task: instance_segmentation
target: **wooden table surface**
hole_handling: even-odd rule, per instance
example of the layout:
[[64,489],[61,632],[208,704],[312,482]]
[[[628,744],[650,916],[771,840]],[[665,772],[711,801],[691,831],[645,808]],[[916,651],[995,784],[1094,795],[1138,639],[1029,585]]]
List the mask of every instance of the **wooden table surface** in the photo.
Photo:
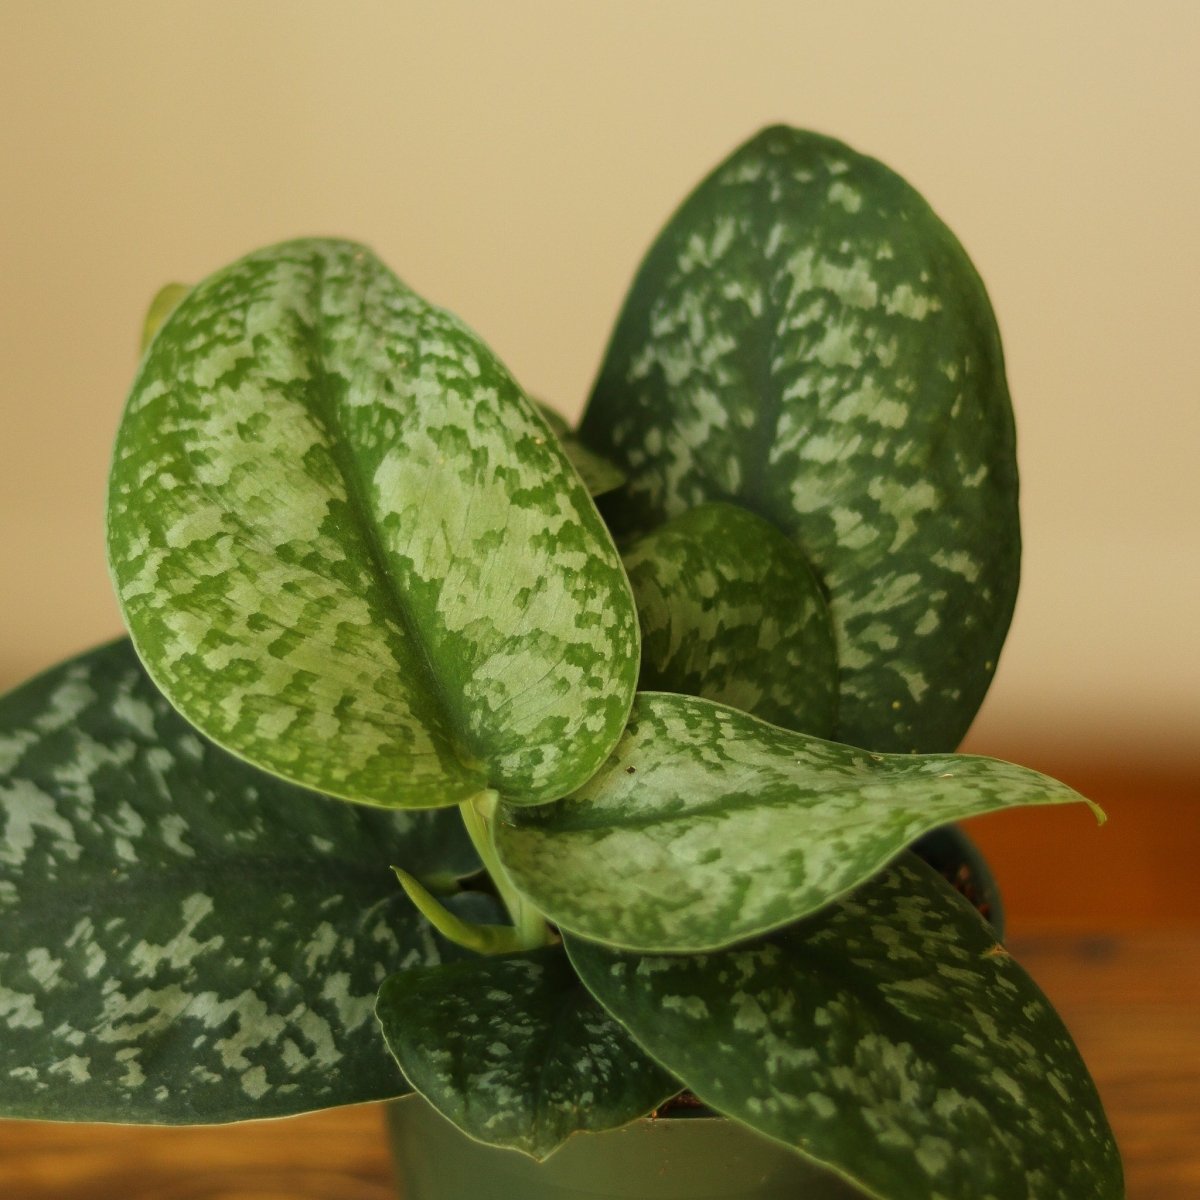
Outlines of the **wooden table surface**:
[[[1014,939],[1010,947],[1061,1010],[1097,1080],[1125,1157],[1129,1200],[1193,1200],[1200,1197],[1200,933],[1159,933],[1135,936],[1044,935]],[[0,1196],[5,1200],[395,1200],[379,1107],[363,1106],[286,1120],[207,1129],[133,1129],[119,1127],[0,1123]]]

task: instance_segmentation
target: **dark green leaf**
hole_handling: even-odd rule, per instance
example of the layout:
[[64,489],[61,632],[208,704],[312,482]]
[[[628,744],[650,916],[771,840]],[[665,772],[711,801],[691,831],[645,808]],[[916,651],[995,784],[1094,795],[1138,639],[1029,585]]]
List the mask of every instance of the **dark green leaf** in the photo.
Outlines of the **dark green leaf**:
[[109,495],[109,553],[121,603],[139,653],[157,684],[188,720],[225,747],[282,777],[333,795],[385,806],[433,807],[458,803],[492,789],[515,801],[557,798],[584,781],[607,755],[623,727],[636,682],[638,635],[633,601],[615,548],[583,485],[534,408],[489,349],[455,318],[418,298],[362,246],[310,239],[259,251],[198,284],[175,308],[143,358],[117,438]]
[[568,938],[568,950],[585,983],[648,1052],[712,1107],[828,1166],[881,1200],[1015,1200],[1119,1200],[1124,1195],[1119,1157],[1092,1082],[1066,1029],[1036,986],[999,945],[982,919],[927,866],[909,856],[820,917],[748,945],[704,956],[636,957]]
[[743,509],[724,504],[707,504],[674,518],[636,542],[623,556],[642,626],[642,670],[638,687],[644,691],[668,691],[703,697],[753,714],[774,724],[824,737],[832,734],[836,704],[837,666],[830,616],[814,575],[795,546],[768,522]]
[[477,958],[438,967],[402,971],[384,981],[376,1008],[389,1046],[412,1087],[475,1140],[517,1149],[541,1160],[575,1131],[611,1129],[644,1115],[680,1090],[678,1083],[646,1057],[581,984],[560,946],[500,957]]
[[[155,1123],[207,1123],[276,1116],[404,1093],[372,1016],[375,994],[384,976],[403,967],[434,964],[456,951],[437,940],[397,886],[387,864],[398,861],[416,875],[467,874],[479,865],[454,812],[394,813],[351,806],[282,783],[217,750],[180,719],[146,679],[128,642],[118,642],[56,668],[0,701],[0,1113],[15,1117]],[[478,902],[447,901],[470,920],[484,917]]]
[[692,697],[639,692],[626,734],[608,762],[580,791],[558,803],[534,809],[508,809],[494,831],[495,848],[512,882],[548,919],[563,928],[603,943],[638,950],[705,950],[766,932],[811,913],[869,878],[920,835],[949,821],[1018,806],[1089,802],[1065,785],[1026,768],[975,756],[878,755],[771,726],[745,714]]
[[631,480],[606,509],[619,532],[643,531],[708,500],[733,500],[770,519],[800,546],[826,588],[838,643],[841,675],[837,740],[882,751],[945,751],[958,745],[990,681],[1011,614],[1018,580],[1019,541],[1013,428],[999,338],[984,288],[961,246],[915,191],[881,164],[823,136],[780,127],[766,130],[737,151],[698,187],[666,227],[642,264],[619,320],[581,427],[583,441],[627,470]]

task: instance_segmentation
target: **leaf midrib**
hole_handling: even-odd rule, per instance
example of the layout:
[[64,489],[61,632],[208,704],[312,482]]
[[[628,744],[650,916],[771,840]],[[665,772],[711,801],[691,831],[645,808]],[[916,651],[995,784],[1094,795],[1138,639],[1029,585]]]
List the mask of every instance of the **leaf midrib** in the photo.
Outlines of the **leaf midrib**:
[[[438,673],[425,640],[394,579],[366,495],[367,490],[354,455],[350,453],[331,374],[326,368],[324,311],[321,303],[327,263],[319,251],[313,258],[313,277],[311,293],[312,323],[300,322],[309,346],[314,412],[327,437],[331,456],[344,484],[348,506],[358,527],[373,570],[395,620],[417,652],[415,658],[426,688],[444,721],[456,760],[467,770],[478,770],[487,784],[491,782],[475,754],[466,752],[470,742],[460,710],[451,702],[449,693]],[[371,285],[370,272],[364,272],[360,315],[366,310],[366,291]]]

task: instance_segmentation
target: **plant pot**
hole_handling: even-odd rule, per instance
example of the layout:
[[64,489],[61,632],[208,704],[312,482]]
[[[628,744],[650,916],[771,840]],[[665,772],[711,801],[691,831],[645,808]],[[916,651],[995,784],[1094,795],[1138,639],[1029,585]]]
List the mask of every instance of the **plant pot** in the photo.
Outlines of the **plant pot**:
[[980,851],[958,825],[946,825],[923,836],[912,847],[916,854],[941,874],[970,900],[992,926],[998,940],[1003,940],[1005,929],[1005,912],[999,886],[989,866]]
[[387,1106],[391,1141],[403,1200],[862,1200],[862,1193],[786,1149],[726,1119],[705,1114],[640,1120],[618,1129],[598,1134],[578,1133],[541,1164],[517,1152],[488,1146],[470,1140],[419,1097],[409,1097]]

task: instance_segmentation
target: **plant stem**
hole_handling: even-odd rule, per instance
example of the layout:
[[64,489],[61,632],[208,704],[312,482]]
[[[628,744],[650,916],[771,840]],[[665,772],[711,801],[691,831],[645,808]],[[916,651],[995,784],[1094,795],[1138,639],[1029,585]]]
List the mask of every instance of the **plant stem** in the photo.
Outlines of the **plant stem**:
[[487,789],[459,806],[465,826],[485,868],[495,885],[498,894],[509,912],[521,949],[531,949],[551,944],[553,936],[542,914],[512,886],[495,852],[492,837],[492,828],[499,799],[497,793]]
[[524,949],[517,929],[513,926],[476,924],[464,921],[446,908],[415,878],[401,868],[392,867],[405,892],[414,905],[438,931],[451,942],[482,954],[502,954]]

